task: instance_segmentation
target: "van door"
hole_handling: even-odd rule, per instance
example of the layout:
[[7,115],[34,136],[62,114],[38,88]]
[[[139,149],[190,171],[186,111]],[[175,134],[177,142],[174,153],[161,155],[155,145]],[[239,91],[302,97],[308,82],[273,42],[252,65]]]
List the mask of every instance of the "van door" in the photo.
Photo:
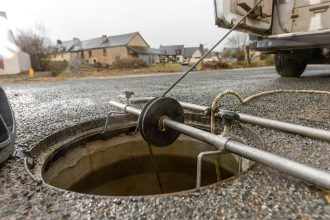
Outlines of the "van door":
[[295,7],[293,11],[292,18],[293,19],[292,32],[306,32],[324,30],[330,28],[330,0],[302,0],[300,1],[296,1]]
[[[258,0],[215,0],[215,5],[216,23],[219,27],[228,28],[232,28],[236,24],[257,4]],[[248,32],[253,34],[262,35],[266,36],[271,34],[272,19],[273,11],[273,0],[264,0],[260,5],[243,23],[239,26],[239,30]]]

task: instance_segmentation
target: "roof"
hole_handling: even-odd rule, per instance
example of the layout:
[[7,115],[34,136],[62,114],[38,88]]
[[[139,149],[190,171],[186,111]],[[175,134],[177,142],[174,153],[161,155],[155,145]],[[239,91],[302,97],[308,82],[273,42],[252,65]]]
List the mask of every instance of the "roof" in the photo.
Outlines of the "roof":
[[184,45],[173,45],[163,46],[161,45],[159,50],[161,54],[173,56],[177,55],[177,50],[181,50],[182,54],[184,51]]
[[188,47],[184,48],[184,57],[192,57],[193,54],[198,50],[199,50],[199,47]]
[[94,49],[100,48],[104,48],[120,46],[127,46],[134,36],[138,35],[137,34],[141,36],[138,32],[134,32],[134,33],[112,36],[107,37],[107,41],[102,37],[95,38],[87,40],[80,41],[77,37],[72,40],[66,41],[61,41],[63,42],[57,44],[56,46],[58,49],[62,49],[66,51],[76,51]]
[[158,55],[160,54],[159,51],[151,48],[141,47],[129,46],[128,49],[129,49],[135,53],[140,54],[154,55]]

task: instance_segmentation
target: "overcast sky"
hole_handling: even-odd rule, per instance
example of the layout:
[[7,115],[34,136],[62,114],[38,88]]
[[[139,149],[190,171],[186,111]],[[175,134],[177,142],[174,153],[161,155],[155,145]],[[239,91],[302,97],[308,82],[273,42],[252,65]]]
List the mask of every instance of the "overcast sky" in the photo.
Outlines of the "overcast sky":
[[173,44],[184,44],[187,46],[197,46],[201,43],[206,44],[206,47],[210,47],[224,34],[225,30],[217,27],[214,20],[214,9],[213,0],[1,0],[0,11],[5,11],[10,22],[13,28],[24,28],[33,26],[40,23],[44,25],[48,31],[51,39],[55,41],[56,39],[69,40],[77,36],[81,40],[98,37],[102,35],[113,35],[129,33],[138,31],[152,47],[159,47],[160,44],[164,45]]

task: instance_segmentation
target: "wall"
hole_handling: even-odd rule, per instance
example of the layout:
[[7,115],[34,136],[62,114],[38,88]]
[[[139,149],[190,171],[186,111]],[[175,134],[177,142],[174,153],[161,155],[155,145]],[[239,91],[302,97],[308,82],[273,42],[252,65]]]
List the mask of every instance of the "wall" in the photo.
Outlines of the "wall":
[[53,61],[63,61],[65,60],[69,62],[71,59],[71,54],[68,52],[62,52],[64,53],[60,52],[62,53],[58,53],[51,55],[50,59]]
[[19,66],[19,60],[17,55],[16,53],[13,57],[2,60],[4,61],[4,69],[0,69],[0,73],[1,75],[6,74],[16,74],[21,72]]
[[[84,60],[88,62],[88,64],[94,64],[94,59],[98,62],[104,64],[112,65],[115,61],[117,56],[120,60],[120,58],[127,57],[128,55],[127,48],[124,46],[120,47],[116,47],[106,48],[106,56],[104,56],[103,52],[103,48],[99,49],[95,49],[89,50],[84,51]],[[91,56],[89,56],[89,51],[91,51]]]
[[192,58],[201,58],[202,56],[202,54],[200,50],[196,50],[192,55]]
[[19,64],[20,72],[24,71],[28,71],[31,67],[31,64],[30,55],[24,52],[18,52],[18,56]]
[[[122,47],[116,47],[106,48],[106,55],[105,57],[103,53],[103,49],[104,48],[87,50],[83,51],[84,56],[82,59],[81,56],[81,52],[62,53],[54,54],[56,55],[51,55],[50,59],[53,61],[61,61],[66,60],[70,62],[71,62],[76,58],[80,58],[89,64],[94,64],[94,59],[97,62],[104,64],[112,65],[113,63],[116,59],[116,57],[121,58],[126,57],[128,56],[128,52],[126,47],[124,46],[120,46]],[[89,51],[91,51],[91,56],[89,56]]]
[[112,47],[114,48],[109,48],[107,49],[108,59],[108,64],[111,65],[112,65],[112,63],[116,61],[116,57],[117,59],[128,57],[128,51],[126,47]]
[[133,38],[128,44],[128,46],[132,46],[143,47],[149,47],[143,39],[139,34],[136,34]]

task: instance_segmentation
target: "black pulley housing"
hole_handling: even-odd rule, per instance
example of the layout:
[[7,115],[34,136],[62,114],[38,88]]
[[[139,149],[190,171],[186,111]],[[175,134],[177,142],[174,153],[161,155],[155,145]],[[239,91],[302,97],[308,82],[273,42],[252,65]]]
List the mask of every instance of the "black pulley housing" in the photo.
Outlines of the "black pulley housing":
[[172,129],[167,128],[163,127],[162,123],[162,119],[166,118],[166,117],[178,122],[184,123],[184,112],[182,107],[178,101],[172,98],[166,97],[160,97],[152,100],[147,103],[144,107],[140,115],[139,120],[139,126],[142,137],[149,143],[154,146],[159,147],[165,147],[171,144],[179,137],[180,133]]

